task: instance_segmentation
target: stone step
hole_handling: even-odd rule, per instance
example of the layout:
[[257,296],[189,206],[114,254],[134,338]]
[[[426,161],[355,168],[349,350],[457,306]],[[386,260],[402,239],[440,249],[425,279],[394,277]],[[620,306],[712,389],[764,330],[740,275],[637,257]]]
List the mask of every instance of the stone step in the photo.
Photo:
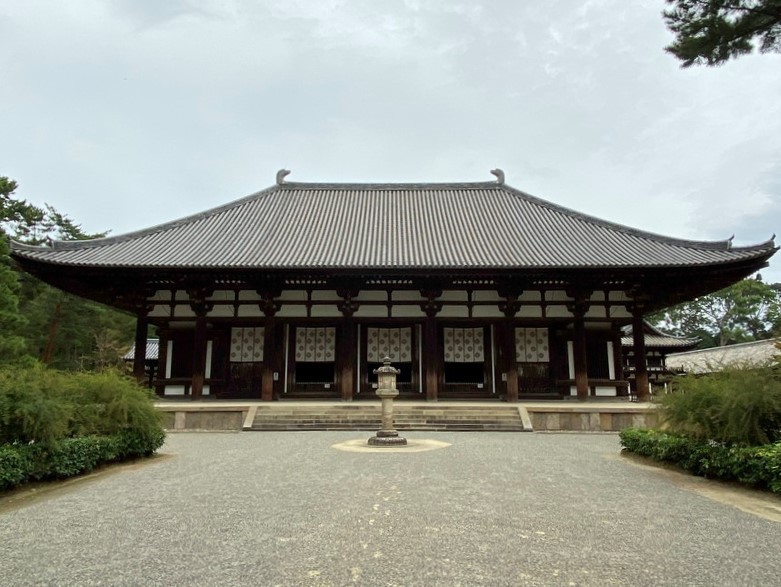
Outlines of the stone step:
[[[275,404],[271,406],[259,406],[250,430],[377,430],[380,423],[381,411],[379,405],[292,406]],[[396,405],[394,411],[394,425],[398,430],[523,431],[524,426],[517,408],[510,406],[493,406],[489,407],[459,406],[448,407],[434,406],[410,406]]]

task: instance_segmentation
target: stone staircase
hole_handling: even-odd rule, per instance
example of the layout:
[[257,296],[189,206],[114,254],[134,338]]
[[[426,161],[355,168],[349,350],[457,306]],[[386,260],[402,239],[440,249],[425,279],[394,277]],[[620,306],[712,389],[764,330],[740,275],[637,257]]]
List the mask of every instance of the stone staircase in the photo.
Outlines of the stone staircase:
[[[469,406],[407,405],[397,402],[394,406],[394,422],[397,430],[443,431],[503,431],[512,432],[531,431],[531,422],[522,407],[514,405],[480,406]],[[379,403],[322,404],[318,405],[276,403],[258,406],[249,426],[245,426],[245,430],[265,431],[318,430],[377,430],[380,424],[381,412]]]

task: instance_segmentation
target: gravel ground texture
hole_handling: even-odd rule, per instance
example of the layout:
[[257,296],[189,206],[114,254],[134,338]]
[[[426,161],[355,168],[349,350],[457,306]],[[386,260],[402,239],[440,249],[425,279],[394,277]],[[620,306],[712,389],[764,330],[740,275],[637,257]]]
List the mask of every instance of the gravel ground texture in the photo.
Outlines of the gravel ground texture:
[[439,440],[452,446],[424,452],[361,453],[336,450],[332,445],[371,434],[351,432],[171,433],[162,451],[164,456],[136,465],[119,467],[87,479],[0,507],[0,583],[4,586],[50,585],[55,586],[227,586],[231,585],[288,586],[474,586],[592,586],[781,585],[781,524],[709,498],[661,470],[638,465],[621,455],[617,434],[409,433],[410,438]]

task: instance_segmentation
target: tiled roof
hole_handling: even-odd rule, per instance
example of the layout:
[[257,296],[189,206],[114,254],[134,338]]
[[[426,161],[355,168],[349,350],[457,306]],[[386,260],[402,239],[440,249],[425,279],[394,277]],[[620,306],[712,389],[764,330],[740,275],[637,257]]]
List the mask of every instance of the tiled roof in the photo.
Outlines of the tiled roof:
[[[689,338],[670,335],[664,333],[647,322],[644,322],[645,337],[645,346],[648,348],[673,348],[690,349],[697,345],[701,340],[697,338]],[[622,333],[621,344],[625,347],[634,347],[633,334],[633,329],[630,324],[621,328]]]
[[209,211],[133,233],[93,241],[56,242],[50,247],[31,247],[12,242],[12,255],[60,265],[95,267],[212,268],[240,269],[423,268],[480,268],[671,267],[703,266],[770,257],[776,248],[772,240],[752,247],[733,248],[730,241],[702,242],[673,239],[611,223],[546,202],[499,182],[434,184],[327,184],[283,183]]
[[[159,339],[147,339],[146,346],[145,360],[148,361],[157,360],[159,352]],[[134,360],[135,354],[135,343],[128,352],[123,356],[123,360],[128,361]]]

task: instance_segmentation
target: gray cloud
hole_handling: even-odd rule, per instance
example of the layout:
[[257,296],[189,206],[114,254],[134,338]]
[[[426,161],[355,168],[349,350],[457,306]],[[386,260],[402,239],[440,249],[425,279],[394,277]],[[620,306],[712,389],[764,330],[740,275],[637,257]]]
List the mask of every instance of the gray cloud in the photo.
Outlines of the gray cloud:
[[201,0],[167,2],[118,0],[105,3],[48,3],[33,1],[8,5],[0,19],[0,60],[5,82],[0,88],[0,110],[7,139],[0,146],[1,173],[19,180],[23,197],[50,202],[94,230],[129,231],[211,207],[270,185],[278,167],[293,168],[291,179],[303,181],[432,181],[492,179],[487,170],[503,166],[510,184],[551,201],[618,222],[681,238],[722,239],[736,232],[736,242],[761,242],[777,231],[781,199],[781,112],[778,55],[747,57],[717,69],[682,70],[661,48],[670,41],[655,0],[627,4],[618,0],[537,3],[440,0],[394,2]]

